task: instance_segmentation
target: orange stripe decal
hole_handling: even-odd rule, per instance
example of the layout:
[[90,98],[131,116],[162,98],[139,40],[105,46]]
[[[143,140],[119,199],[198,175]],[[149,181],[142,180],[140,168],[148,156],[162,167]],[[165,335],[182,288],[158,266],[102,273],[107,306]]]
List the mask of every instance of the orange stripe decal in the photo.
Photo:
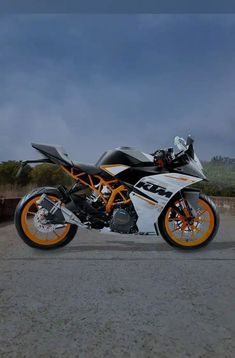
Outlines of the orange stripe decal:
[[167,177],[180,181],[192,181],[192,182],[195,180],[185,178],[183,177],[176,177],[169,175],[165,175],[163,176]]
[[153,206],[157,205],[152,201],[151,201],[136,193],[135,192],[135,196],[136,196],[145,201],[149,204]]

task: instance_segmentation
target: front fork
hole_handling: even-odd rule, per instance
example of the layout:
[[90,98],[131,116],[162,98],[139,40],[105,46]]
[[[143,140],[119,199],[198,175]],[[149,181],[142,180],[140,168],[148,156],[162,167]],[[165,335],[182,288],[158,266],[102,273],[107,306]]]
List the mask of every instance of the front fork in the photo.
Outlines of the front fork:
[[190,224],[193,224],[194,219],[197,217],[198,211],[198,201],[200,192],[195,190],[196,191],[184,191],[180,193],[179,206],[176,206],[174,203],[172,206],[173,210],[172,215],[176,215],[173,213],[177,213],[182,216],[183,216],[186,221]]

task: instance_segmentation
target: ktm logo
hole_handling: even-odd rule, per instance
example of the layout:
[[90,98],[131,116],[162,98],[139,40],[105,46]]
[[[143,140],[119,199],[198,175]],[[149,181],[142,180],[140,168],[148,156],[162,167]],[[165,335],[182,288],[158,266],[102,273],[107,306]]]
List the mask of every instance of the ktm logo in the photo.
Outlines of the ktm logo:
[[136,186],[137,188],[141,188],[147,191],[158,194],[158,195],[168,197],[166,198],[170,198],[171,197],[173,193],[169,191],[167,191],[167,189],[161,186],[153,184],[154,183],[146,182],[139,182]]

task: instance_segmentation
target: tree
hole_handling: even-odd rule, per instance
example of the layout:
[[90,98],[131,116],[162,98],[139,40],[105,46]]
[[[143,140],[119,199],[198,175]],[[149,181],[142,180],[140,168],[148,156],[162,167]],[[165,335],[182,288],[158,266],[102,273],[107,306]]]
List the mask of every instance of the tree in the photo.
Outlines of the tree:
[[36,186],[45,186],[49,185],[50,186],[63,185],[67,186],[72,184],[72,180],[59,166],[51,164],[41,164],[36,166],[32,169],[32,170],[30,174],[31,180]]
[[0,163],[0,184],[3,185],[12,185],[17,184],[21,186],[27,185],[30,181],[30,174],[31,168],[29,167],[25,168],[24,172],[21,176],[17,178],[16,175],[20,167],[20,162],[16,161],[8,161]]

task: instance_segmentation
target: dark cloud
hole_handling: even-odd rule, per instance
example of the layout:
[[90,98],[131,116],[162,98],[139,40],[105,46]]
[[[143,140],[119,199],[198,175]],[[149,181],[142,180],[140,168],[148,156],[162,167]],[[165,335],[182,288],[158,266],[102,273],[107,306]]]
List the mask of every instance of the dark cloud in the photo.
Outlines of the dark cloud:
[[1,82],[0,103],[0,135],[1,151],[0,160],[25,158],[35,156],[30,148],[30,142],[36,141],[56,143],[64,145],[74,158],[81,161],[94,161],[104,150],[121,145],[131,145],[146,151],[171,145],[175,135],[186,135],[190,132],[195,138],[199,154],[203,159],[217,154],[234,156],[234,143],[235,63],[235,16],[143,15],[139,16],[115,15],[29,15],[0,17],[0,78]]

